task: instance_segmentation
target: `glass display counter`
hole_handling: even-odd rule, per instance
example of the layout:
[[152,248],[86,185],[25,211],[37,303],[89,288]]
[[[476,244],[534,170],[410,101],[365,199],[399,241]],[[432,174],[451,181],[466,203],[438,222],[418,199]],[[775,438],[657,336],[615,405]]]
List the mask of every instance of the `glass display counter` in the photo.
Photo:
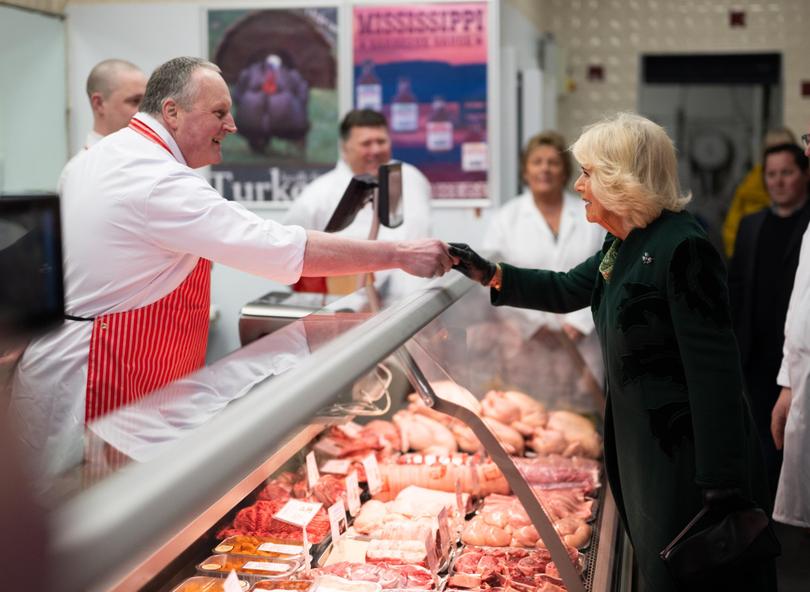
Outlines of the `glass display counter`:
[[[583,382],[543,389],[544,379],[531,380],[531,364],[541,373],[542,360],[516,363],[526,350],[505,327],[509,324],[489,306],[486,292],[454,272],[398,302],[380,306],[359,292],[289,324],[213,364],[89,425],[84,465],[54,481],[49,493],[54,502],[52,567],[60,590],[172,590],[221,545],[225,535],[256,534],[243,530],[245,510],[284,495],[316,498],[318,487],[292,485],[290,479],[303,479],[304,454],[314,450],[320,468],[329,460],[345,460],[363,476],[358,450],[376,455],[382,483],[374,498],[382,503],[396,501],[408,486],[443,490],[458,500],[460,518],[451,529],[453,551],[440,571],[440,588],[477,591],[494,588],[507,571],[486,582],[460,568],[459,557],[473,553],[546,557],[532,588],[515,581],[516,590],[614,590],[626,585],[626,558],[620,552],[624,545],[615,509],[601,473],[599,435],[601,409],[598,394]],[[372,431],[372,426],[396,435],[384,447],[382,435],[364,449],[348,450]],[[500,509],[521,522],[497,524]],[[576,521],[569,513],[586,511]]]

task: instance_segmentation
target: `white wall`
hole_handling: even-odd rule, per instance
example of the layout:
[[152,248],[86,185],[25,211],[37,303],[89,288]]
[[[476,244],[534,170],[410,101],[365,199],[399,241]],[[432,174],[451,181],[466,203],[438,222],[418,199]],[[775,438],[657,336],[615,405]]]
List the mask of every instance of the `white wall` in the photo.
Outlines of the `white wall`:
[[0,115],[0,190],[10,191],[29,190],[54,190],[67,154],[65,111],[66,84],[64,54],[64,24],[62,19],[12,7],[0,6]]

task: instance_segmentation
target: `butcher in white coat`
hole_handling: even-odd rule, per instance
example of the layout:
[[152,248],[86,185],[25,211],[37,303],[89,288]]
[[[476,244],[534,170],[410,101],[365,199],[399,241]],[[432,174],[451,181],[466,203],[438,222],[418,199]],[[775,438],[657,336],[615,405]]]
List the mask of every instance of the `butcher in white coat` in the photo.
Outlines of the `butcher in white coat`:
[[[803,235],[800,257],[786,319],[782,364],[776,382],[783,387],[772,414],[772,430],[776,447],[785,451],[776,496],[773,518],[777,521],[799,527],[810,528],[810,227]],[[810,154],[810,146],[805,151]]]

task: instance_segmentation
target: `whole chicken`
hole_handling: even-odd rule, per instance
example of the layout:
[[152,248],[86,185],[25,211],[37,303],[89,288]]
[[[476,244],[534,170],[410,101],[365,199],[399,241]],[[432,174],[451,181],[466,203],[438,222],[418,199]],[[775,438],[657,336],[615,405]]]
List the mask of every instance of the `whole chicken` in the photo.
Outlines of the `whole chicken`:
[[492,390],[487,392],[481,403],[482,412],[484,416],[492,418],[502,423],[507,424],[520,420],[522,413],[519,405],[506,396],[505,392],[501,391]]
[[430,448],[434,452],[440,451],[445,454],[458,451],[458,447],[455,438],[448,428],[431,418],[404,410],[400,410],[392,418],[401,435],[401,448],[403,452],[409,449],[420,451]]

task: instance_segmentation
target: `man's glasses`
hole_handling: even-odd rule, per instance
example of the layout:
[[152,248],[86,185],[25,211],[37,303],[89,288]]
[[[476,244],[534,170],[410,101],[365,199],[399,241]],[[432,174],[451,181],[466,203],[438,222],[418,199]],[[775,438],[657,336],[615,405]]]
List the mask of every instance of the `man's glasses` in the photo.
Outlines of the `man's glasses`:
[[801,140],[803,144],[803,145],[806,149],[810,144],[810,133],[806,133],[801,136]]

